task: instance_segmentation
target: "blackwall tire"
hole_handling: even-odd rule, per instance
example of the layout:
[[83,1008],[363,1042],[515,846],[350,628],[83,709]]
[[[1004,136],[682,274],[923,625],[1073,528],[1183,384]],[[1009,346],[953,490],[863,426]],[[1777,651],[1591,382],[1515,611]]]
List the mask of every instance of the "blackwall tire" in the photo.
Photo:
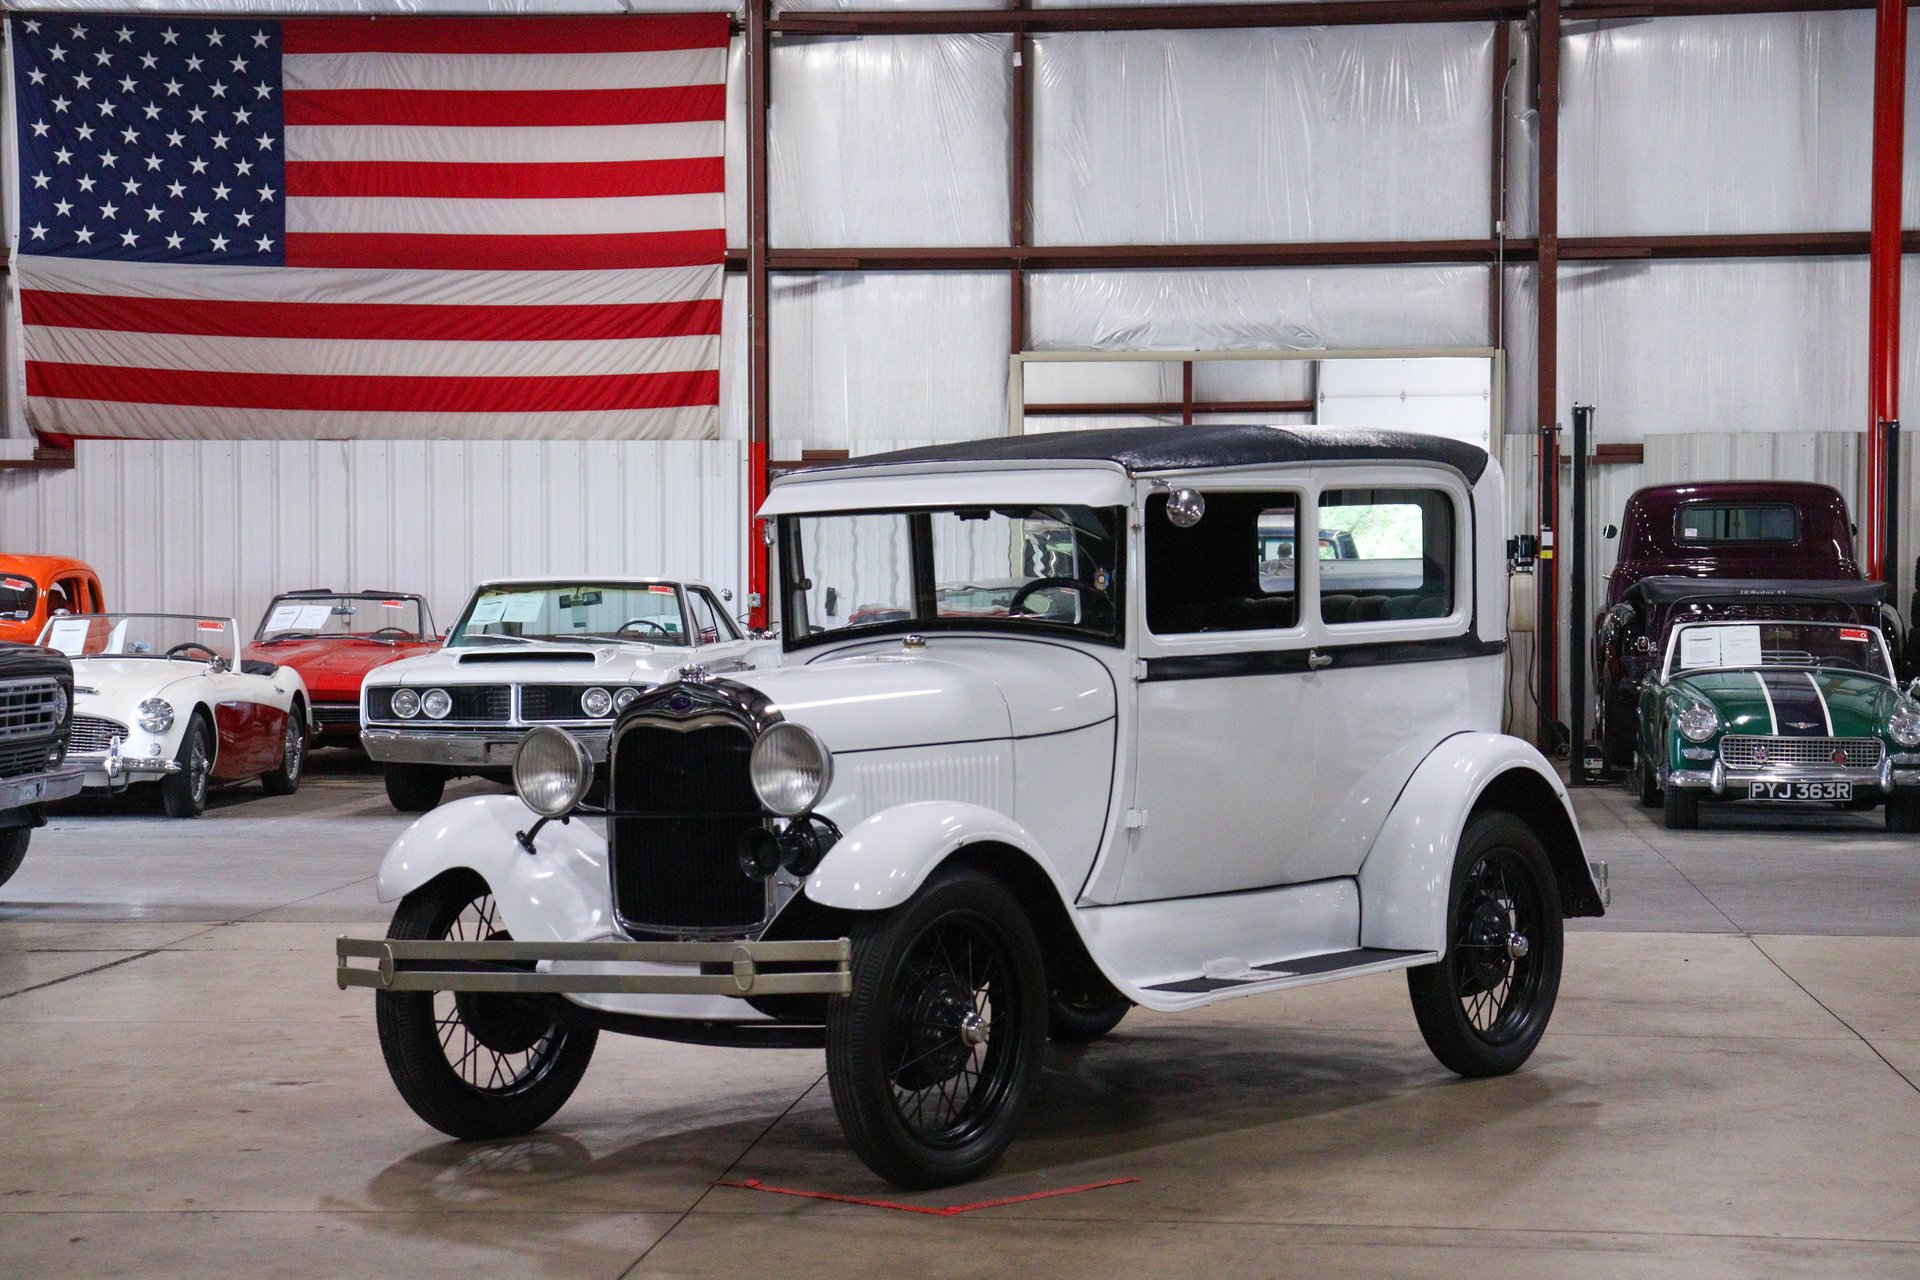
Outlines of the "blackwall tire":
[[17,827],[0,832],[0,885],[4,885],[16,874],[23,863],[29,846],[32,827]]
[[262,783],[267,794],[277,796],[293,795],[297,792],[304,766],[305,755],[309,744],[306,729],[306,712],[303,700],[296,697],[291,705],[282,740],[283,750],[281,762],[278,768],[262,776]]
[[1054,1041],[1065,1043],[1085,1043],[1100,1039],[1116,1028],[1133,1006],[1132,1001],[1117,995],[1105,1000],[1094,998],[1066,999],[1057,995],[1049,1001],[1048,1014],[1049,1037]]
[[446,772],[432,765],[388,763],[383,766],[385,789],[391,804],[399,812],[422,813],[430,811],[440,805],[447,779]]
[[1639,804],[1649,809],[1662,807],[1661,789],[1656,778],[1654,769],[1644,757],[1636,753],[1635,759],[1634,776],[1637,789]]
[[1668,830],[1693,830],[1699,827],[1699,801],[1697,796],[1686,788],[1670,785],[1663,790],[1664,824]]
[[203,714],[194,712],[175,758],[179,769],[164,778],[160,787],[165,813],[176,819],[196,818],[204,812],[211,781],[211,768],[214,755],[214,741],[211,724]]
[[[454,1138],[472,1140],[511,1137],[531,1132],[549,1120],[573,1094],[590,1062],[597,1041],[598,1029],[552,1019],[539,1005],[514,996],[437,992],[376,992],[377,1031],[388,1070],[401,1096],[423,1121]],[[386,936],[398,939],[506,939],[509,935],[497,925],[490,892],[477,877],[455,874],[439,878],[403,898]]]
[[1893,795],[1887,799],[1885,805],[1885,825],[1888,832],[1900,834],[1920,833],[1920,796]]
[[1444,1066],[1462,1076],[1483,1077],[1510,1073],[1527,1061],[1547,1027],[1557,995],[1563,960],[1564,935],[1559,893],[1546,853],[1531,825],[1511,813],[1494,810],[1475,815],[1463,833],[1451,879],[1448,910],[1447,954],[1437,963],[1407,970],[1409,993],[1418,1024],[1431,1051]]
[[1045,966],[1034,932],[1017,899],[1000,881],[966,867],[939,871],[909,902],[893,910],[859,917],[852,930],[852,993],[830,1000],[826,1027],[828,1077],[837,1118],[852,1149],[874,1173],[906,1189],[953,1185],[980,1176],[998,1160],[1011,1142],[1040,1077],[1048,1026]]

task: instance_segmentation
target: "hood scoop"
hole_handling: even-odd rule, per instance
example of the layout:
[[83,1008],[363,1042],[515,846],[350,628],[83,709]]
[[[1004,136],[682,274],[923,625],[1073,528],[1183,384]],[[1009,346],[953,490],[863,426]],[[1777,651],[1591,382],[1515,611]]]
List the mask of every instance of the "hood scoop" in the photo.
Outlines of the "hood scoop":
[[590,652],[573,650],[554,650],[531,648],[481,652],[462,655],[459,660],[462,665],[477,664],[525,663],[564,663],[593,664],[596,660],[596,655]]

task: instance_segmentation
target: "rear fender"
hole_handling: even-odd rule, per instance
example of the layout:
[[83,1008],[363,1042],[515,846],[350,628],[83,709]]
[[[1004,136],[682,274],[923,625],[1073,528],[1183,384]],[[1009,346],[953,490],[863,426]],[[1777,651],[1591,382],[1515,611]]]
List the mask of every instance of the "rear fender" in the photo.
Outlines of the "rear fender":
[[381,865],[377,885],[380,902],[394,902],[449,871],[468,870],[480,876],[492,890],[503,923],[514,938],[529,941],[578,941],[604,937],[615,931],[604,837],[583,819],[545,824],[535,838],[536,853],[528,854],[515,834],[530,829],[537,817],[515,796],[483,796],[450,802],[416,820],[391,846]]
[[872,912],[896,907],[911,898],[935,868],[966,846],[988,843],[1010,847],[1036,862],[1059,892],[1059,883],[1038,841],[1019,823],[996,811],[966,803],[932,801],[903,804],[872,815],[846,832],[805,882],[807,899],[827,907]]
[[1586,862],[1576,821],[1564,787],[1554,769],[1533,746],[1515,737],[1488,733],[1461,733],[1442,741],[1417,768],[1391,810],[1360,871],[1362,947],[1445,952],[1451,879],[1460,838],[1471,816],[1481,807],[1498,807],[1515,812],[1531,823],[1547,852],[1559,885],[1564,914],[1601,915],[1603,895]]

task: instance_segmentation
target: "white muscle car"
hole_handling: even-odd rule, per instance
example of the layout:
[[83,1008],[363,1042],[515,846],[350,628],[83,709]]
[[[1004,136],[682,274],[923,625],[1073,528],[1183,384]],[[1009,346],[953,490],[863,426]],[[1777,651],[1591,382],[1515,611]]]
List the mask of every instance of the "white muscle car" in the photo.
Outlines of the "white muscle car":
[[361,745],[382,766],[389,800],[403,812],[423,812],[437,806],[448,779],[471,774],[506,778],[522,735],[533,725],[564,725],[585,744],[593,760],[603,760],[612,719],[642,692],[693,664],[713,674],[729,674],[778,661],[777,646],[747,637],[723,605],[731,595],[700,582],[652,578],[499,579],[480,584],[441,650],[378,667],[363,682],[360,707]]
[[296,792],[311,732],[310,705],[304,681],[292,667],[240,660],[234,619],[162,614],[82,614],[52,618],[40,643],[68,654],[74,669],[74,714],[68,761],[85,766],[84,787],[122,792],[133,782],[159,781],[166,812],[176,818],[196,817],[204,810],[210,786],[260,779],[270,795]]
[[[878,456],[782,478],[759,513],[776,531],[784,665],[730,676],[693,672],[635,698],[612,726],[605,810],[586,806],[590,749],[559,727],[529,731],[513,766],[517,794],[445,806],[399,838],[380,870],[379,895],[398,905],[388,937],[337,943],[339,983],[376,988],[384,1056],[402,1096],[428,1123],[463,1139],[525,1133],[555,1113],[579,1082],[602,1030],[725,1045],[823,1045],[835,1110],[851,1147],[879,1175],[912,1187],[976,1177],[1007,1148],[1035,1091],[1048,1038],[1087,1041],[1111,1031],[1134,1004],[1165,1013],[1347,977],[1404,969],[1418,1023],[1441,1063],[1468,1077],[1512,1072],[1527,1060],[1549,1022],[1562,968],[1562,918],[1604,911],[1604,864],[1589,865],[1561,781],[1534,747],[1498,732],[1506,662],[1505,493],[1496,461],[1450,440],[1369,432],[1205,425],[1005,438]],[[1355,563],[1392,563],[1391,584],[1358,591],[1315,556],[1296,557],[1283,590],[1262,586],[1263,528],[1277,518],[1351,538]],[[941,590],[1011,576],[1022,583],[987,611]]]

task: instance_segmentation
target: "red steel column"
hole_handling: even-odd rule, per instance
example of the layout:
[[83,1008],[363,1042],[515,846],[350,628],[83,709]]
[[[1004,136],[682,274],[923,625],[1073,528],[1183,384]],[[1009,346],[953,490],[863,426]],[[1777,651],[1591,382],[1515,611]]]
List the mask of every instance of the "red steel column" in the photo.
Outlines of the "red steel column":
[[1857,515],[1863,541],[1866,577],[1882,579],[1884,567],[1887,494],[1884,422],[1899,420],[1900,308],[1902,237],[1903,141],[1907,0],[1877,0],[1872,165],[1868,356],[1869,364],[1869,427],[1863,462],[1863,510]]
[[766,499],[769,477],[770,408],[769,279],[768,255],[769,195],[768,181],[770,68],[766,10],[771,0],[750,0],[747,6],[748,148],[748,240],[750,383],[750,419],[747,486],[749,515],[747,534],[748,588],[752,602],[748,622],[755,627],[766,627],[769,611],[769,559],[759,520],[752,517]]

